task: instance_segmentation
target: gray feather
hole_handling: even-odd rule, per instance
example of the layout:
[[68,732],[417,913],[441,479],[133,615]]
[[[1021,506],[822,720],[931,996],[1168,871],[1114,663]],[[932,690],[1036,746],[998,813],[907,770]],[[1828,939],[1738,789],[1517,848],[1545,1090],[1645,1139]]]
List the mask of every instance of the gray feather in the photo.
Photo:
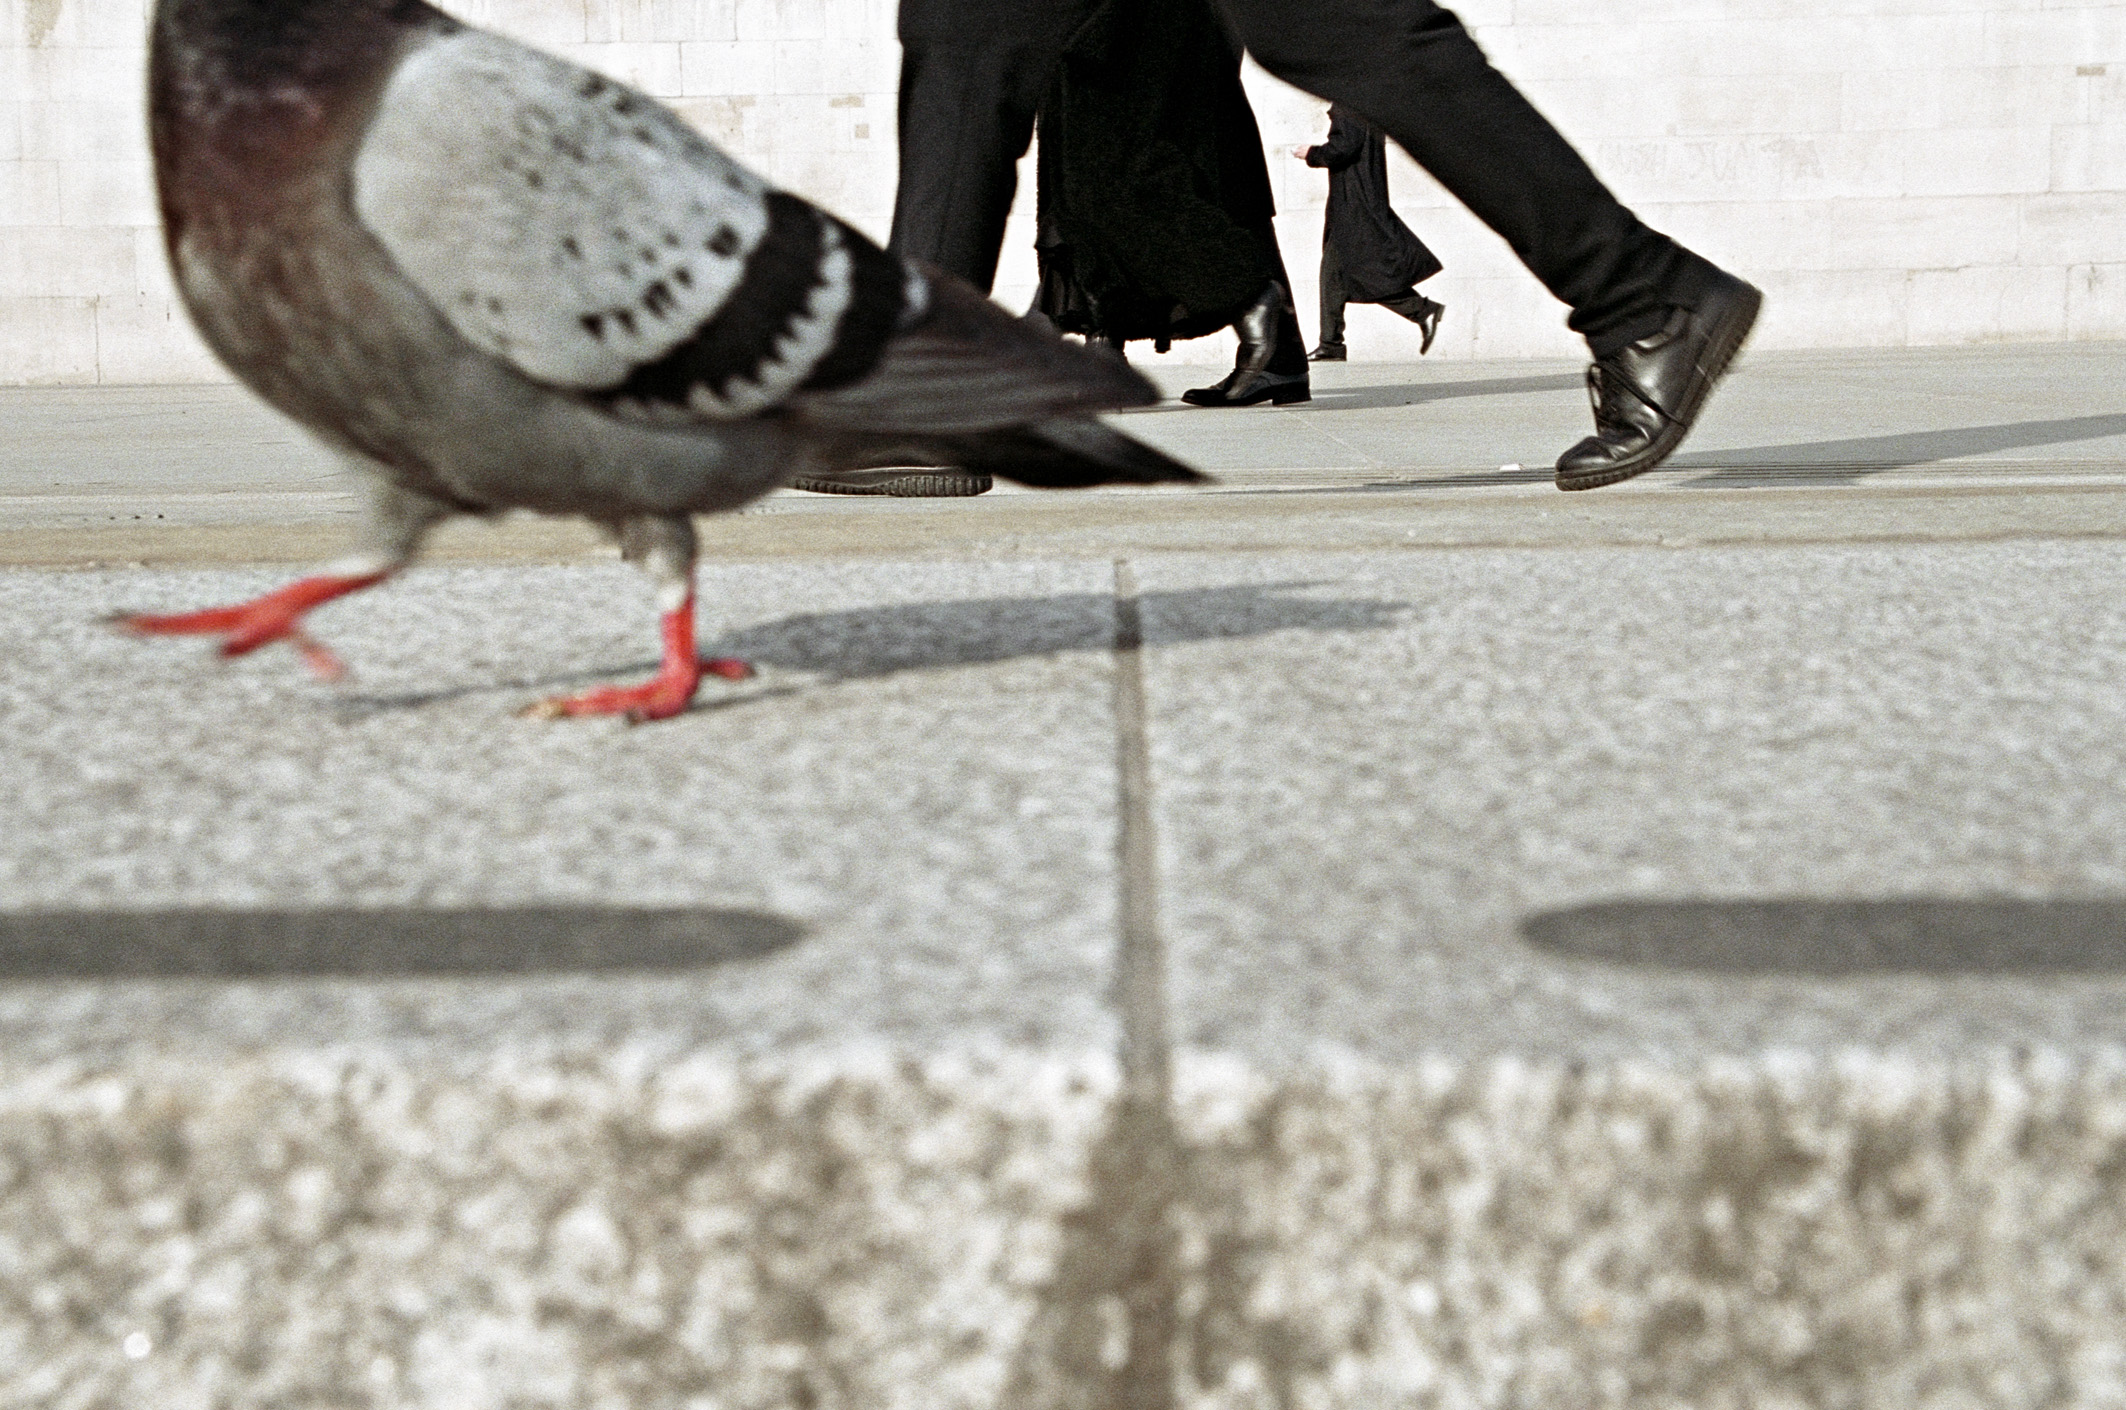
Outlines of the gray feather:
[[768,226],[764,183],[701,138],[661,104],[573,65],[479,30],[433,37],[406,55],[394,70],[354,160],[355,211],[406,275],[466,341],[548,384],[583,390],[608,389],[679,344],[722,310]]

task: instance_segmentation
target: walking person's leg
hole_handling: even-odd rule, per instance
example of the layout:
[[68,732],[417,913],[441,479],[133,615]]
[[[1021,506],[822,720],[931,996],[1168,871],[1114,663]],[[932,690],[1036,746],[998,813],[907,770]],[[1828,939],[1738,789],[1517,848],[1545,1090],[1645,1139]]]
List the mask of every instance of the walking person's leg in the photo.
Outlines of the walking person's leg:
[[1218,0],[1251,52],[1269,71],[1309,92],[1355,109],[1385,131],[1510,246],[1543,284],[1572,310],[1568,324],[1589,341],[1598,432],[1560,457],[1559,486],[1580,489],[1641,474],[1673,452],[1755,319],[1758,292],[1642,223],[1611,194],[1569,144],[1486,58],[1452,13],[1427,0]]
[[1017,90],[1014,56],[915,43],[904,49],[899,97],[900,164],[889,248],[931,263],[987,292],[992,287],[1008,215],[1015,195],[1017,161],[1029,143],[1035,111]]
[[1230,324],[1238,337],[1233,371],[1215,385],[1183,391],[1181,401],[1200,407],[1252,406],[1266,402],[1281,406],[1311,401],[1309,363],[1291,291],[1291,282],[1272,223],[1267,220],[1248,231],[1260,255],[1260,270],[1266,281],[1260,296]]
[[898,180],[889,246],[900,253],[929,261],[986,291],[992,287],[1006,222],[1016,190],[1016,164],[1028,149],[1037,109],[1056,70],[1065,41],[1090,7],[1089,0],[902,0],[897,23],[903,52],[898,104]]
[[1417,325],[1421,333],[1420,355],[1428,354],[1435,340],[1446,306],[1418,292],[1414,287],[1404,295],[1376,302]]
[[1320,268],[1319,307],[1319,335],[1316,348],[1310,356],[1311,361],[1341,361],[1346,359],[1345,338],[1345,309],[1347,298],[1339,260],[1325,232]]
[[[929,262],[985,291],[992,289],[1006,223],[1016,190],[1016,164],[1028,147],[1038,106],[1054,74],[1064,42],[1089,6],[1088,0],[903,0],[898,25],[903,51],[898,107],[898,182],[889,246],[900,253]],[[992,476],[955,467],[883,464],[801,477],[793,487],[814,492],[905,497],[961,497],[992,489]]]

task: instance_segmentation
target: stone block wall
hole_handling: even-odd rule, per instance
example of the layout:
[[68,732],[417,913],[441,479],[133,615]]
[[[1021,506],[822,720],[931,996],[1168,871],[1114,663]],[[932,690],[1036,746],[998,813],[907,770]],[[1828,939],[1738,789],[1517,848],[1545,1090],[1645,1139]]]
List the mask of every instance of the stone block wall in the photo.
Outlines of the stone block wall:
[[[1459,8],[1497,64],[1517,79],[1642,215],[1762,284],[1772,297],[1759,346],[1853,346],[2126,336],[2126,0],[1472,0]],[[140,107],[146,0],[0,0],[0,384],[210,380],[222,377],[176,308],[156,232]],[[894,166],[894,0],[453,0],[455,14],[561,52],[648,89],[773,179],[883,235],[890,216]],[[1391,174],[1399,208],[1449,266],[1428,289],[1451,308],[1435,357],[1501,357],[1574,353],[1559,307],[1489,234],[1398,153]],[[1280,203],[1280,230],[1310,330],[1324,179],[1286,154],[1324,131],[1323,104],[1256,71],[1250,77]],[[1415,332],[1383,310],[1352,310],[1354,356],[1415,356]],[[1034,281],[1029,198],[1010,229],[997,297],[1023,307]],[[1225,355],[1214,338],[1176,350],[1194,361]]]

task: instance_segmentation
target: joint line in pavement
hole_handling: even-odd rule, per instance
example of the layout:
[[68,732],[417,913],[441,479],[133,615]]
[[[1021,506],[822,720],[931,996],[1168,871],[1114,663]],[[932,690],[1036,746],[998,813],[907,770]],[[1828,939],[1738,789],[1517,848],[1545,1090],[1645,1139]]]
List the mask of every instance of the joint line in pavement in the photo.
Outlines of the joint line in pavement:
[[1159,923],[1157,847],[1151,809],[1152,788],[1142,665],[1143,634],[1141,608],[1132,566],[1126,559],[1114,563],[1115,625],[1114,650],[1114,708],[1117,735],[1119,928],[1116,997],[1122,1023],[1122,1073],[1129,1096],[1163,1110],[1169,1098],[1171,1069],[1166,1009],[1165,954]]

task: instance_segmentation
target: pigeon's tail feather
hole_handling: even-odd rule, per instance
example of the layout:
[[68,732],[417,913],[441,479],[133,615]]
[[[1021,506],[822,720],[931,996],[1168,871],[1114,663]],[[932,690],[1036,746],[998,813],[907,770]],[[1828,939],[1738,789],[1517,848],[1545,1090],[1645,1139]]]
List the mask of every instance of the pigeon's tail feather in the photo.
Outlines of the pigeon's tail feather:
[[792,398],[790,410],[811,428],[878,435],[941,436],[975,435],[992,429],[1152,404],[1160,399],[1154,385],[1112,353],[1067,342],[1049,327],[1011,315],[962,280],[922,265],[931,303],[924,317],[887,340],[873,369],[852,383]]
[[1106,484],[1196,483],[1210,478],[1153,448],[1094,419],[1073,417],[952,438],[939,448],[951,463],[1039,488],[1078,488]]

